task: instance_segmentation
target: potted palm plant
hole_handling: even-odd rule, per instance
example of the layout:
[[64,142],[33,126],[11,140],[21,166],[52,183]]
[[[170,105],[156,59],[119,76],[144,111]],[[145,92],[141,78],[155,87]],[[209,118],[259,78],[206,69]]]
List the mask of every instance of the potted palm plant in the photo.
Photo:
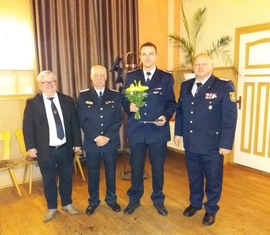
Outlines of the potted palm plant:
[[[182,1],[181,2],[181,8],[182,18],[186,36],[186,38],[182,36],[175,34],[169,34],[169,40],[173,43],[180,47],[181,51],[183,52],[182,56],[184,59],[184,63],[181,64],[181,68],[187,70],[192,71],[192,64],[193,60],[197,53],[198,37],[205,23],[206,19],[206,13],[207,9],[206,7],[197,9],[194,13],[192,17],[190,22],[187,20]],[[231,36],[225,35],[227,36],[223,36],[215,41],[213,41],[209,48],[202,51],[212,57],[217,56],[215,57],[221,56],[225,64],[233,64],[229,53],[230,51],[226,48],[232,40]],[[179,70],[179,68],[176,69]]]

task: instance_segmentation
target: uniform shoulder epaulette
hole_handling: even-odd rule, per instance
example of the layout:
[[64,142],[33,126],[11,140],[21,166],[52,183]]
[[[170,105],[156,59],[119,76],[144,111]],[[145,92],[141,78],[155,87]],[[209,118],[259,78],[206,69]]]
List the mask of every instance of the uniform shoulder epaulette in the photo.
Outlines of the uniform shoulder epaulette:
[[118,90],[112,89],[110,87],[110,90],[116,92],[120,92]]
[[79,91],[81,92],[84,92],[89,91],[89,88],[85,89]]
[[230,81],[230,79],[224,78],[219,78],[220,80],[225,81]]
[[170,74],[172,74],[172,71],[167,70],[164,70],[162,71]]

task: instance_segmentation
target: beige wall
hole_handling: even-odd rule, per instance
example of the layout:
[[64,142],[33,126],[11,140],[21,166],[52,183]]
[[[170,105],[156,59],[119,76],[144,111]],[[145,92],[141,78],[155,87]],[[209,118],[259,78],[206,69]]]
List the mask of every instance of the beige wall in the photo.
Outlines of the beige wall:
[[[30,46],[33,41],[31,30],[32,30],[30,0],[0,0],[0,42],[7,42],[5,41],[7,38],[14,41],[14,48],[18,47],[25,48],[27,43],[29,46],[29,41],[25,43],[22,35],[31,35],[30,41],[31,39]],[[6,130],[11,131],[11,158],[17,158],[22,156],[20,151],[19,146],[14,133],[15,130],[22,127],[22,117],[26,99],[28,97],[23,95],[17,96],[0,96],[0,131]],[[26,69],[33,69],[33,65],[31,64],[33,61],[33,53],[31,50],[27,50],[27,52],[19,51],[14,55],[11,55],[15,58],[21,56],[23,65],[23,61],[28,60]],[[0,56],[1,57],[0,61],[8,58],[3,57],[3,52]],[[0,143],[0,151],[2,150],[2,146]],[[0,72],[0,77],[2,74]]]

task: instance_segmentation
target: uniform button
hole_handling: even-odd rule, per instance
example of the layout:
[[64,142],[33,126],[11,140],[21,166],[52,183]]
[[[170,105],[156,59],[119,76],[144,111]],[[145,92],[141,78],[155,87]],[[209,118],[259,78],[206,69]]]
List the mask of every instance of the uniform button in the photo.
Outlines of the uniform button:
[[103,123],[101,123],[101,126],[103,126]]
[[216,132],[216,134],[219,134],[219,132]]
[[103,118],[102,114],[100,117],[101,118]]
[[195,102],[191,102],[192,106],[194,103]]
[[193,114],[193,111],[191,111],[191,114]]
[[100,108],[100,110],[103,110],[103,108]]
[[190,130],[190,133],[193,133],[193,130]]
[[190,121],[190,123],[193,123],[193,121]]
[[147,103],[144,105],[147,106]]
[[104,132],[101,132],[102,135]]
[[144,115],[147,115],[147,113],[144,113]]

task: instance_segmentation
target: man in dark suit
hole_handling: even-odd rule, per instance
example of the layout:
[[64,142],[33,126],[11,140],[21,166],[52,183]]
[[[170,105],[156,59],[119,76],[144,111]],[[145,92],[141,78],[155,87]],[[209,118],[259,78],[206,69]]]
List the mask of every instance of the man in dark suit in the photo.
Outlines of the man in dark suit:
[[173,87],[174,85],[174,80],[171,74],[158,69],[155,64],[157,57],[157,50],[154,44],[149,42],[144,44],[140,47],[140,59],[143,65],[143,69],[133,71],[128,73],[125,80],[125,88],[128,88],[135,80],[149,86],[148,96],[145,100],[146,104],[140,108],[140,120],[134,119],[134,114],[139,110],[134,103],[130,103],[124,95],[122,95],[122,105],[128,116],[126,131],[126,135],[128,140],[128,144],[131,152],[130,156],[131,174],[131,186],[127,193],[129,197],[129,203],[123,212],[131,215],[140,204],[140,200],[144,192],[143,178],[146,153],[148,151],[152,168],[152,183],[153,191],[151,197],[154,206],[160,215],[167,215],[168,212],[164,204],[165,196],[163,193],[164,175],[164,164],[166,156],[167,143],[170,139],[170,134],[169,121],[174,113],[176,105]]
[[[196,78],[183,82],[181,86],[180,96],[176,110],[175,129],[175,134],[174,141],[179,147],[183,136],[186,159],[187,170],[189,179],[190,195],[190,206],[185,209],[184,216],[192,216],[203,207],[204,190],[206,195],[207,200],[204,204],[206,211],[202,221],[204,225],[212,225],[215,221],[215,215],[219,208],[218,204],[221,195],[223,175],[223,161],[224,155],[230,152],[233,144],[236,125],[237,115],[236,99],[235,90],[232,82],[228,80],[222,80],[212,75],[213,64],[211,58],[206,54],[200,54],[194,59],[193,68]],[[204,177],[206,181],[205,191],[204,188]]]
[[84,143],[83,147],[86,152],[88,171],[88,190],[90,198],[88,199],[89,205],[86,209],[86,214],[92,215],[100,203],[99,195],[100,167],[101,161],[103,158],[104,162],[106,181],[106,187],[107,187],[105,200],[108,206],[115,212],[119,212],[121,209],[117,202],[115,172],[116,172],[117,154],[120,144],[119,131],[122,124],[122,109],[120,101],[120,96],[118,92],[109,89],[105,87],[107,76],[106,68],[100,65],[96,65],[91,68],[91,79],[93,83],[93,88],[81,91],[77,101],[78,109],[78,114],[81,126],[84,133]]
[[[44,222],[51,220],[57,211],[57,195],[58,187],[61,198],[62,209],[72,214],[77,214],[78,210],[73,206],[71,197],[72,193],[72,182],[73,164],[74,152],[80,151],[81,141],[81,135],[74,100],[70,97],[61,93],[57,92],[57,78],[51,71],[45,70],[38,75],[38,84],[40,92],[34,98],[27,100],[23,121],[23,131],[26,148],[30,157],[37,159],[42,176],[43,182],[44,192],[47,203],[48,210],[44,218]],[[57,185],[56,178],[57,174],[59,178],[59,187]]]

